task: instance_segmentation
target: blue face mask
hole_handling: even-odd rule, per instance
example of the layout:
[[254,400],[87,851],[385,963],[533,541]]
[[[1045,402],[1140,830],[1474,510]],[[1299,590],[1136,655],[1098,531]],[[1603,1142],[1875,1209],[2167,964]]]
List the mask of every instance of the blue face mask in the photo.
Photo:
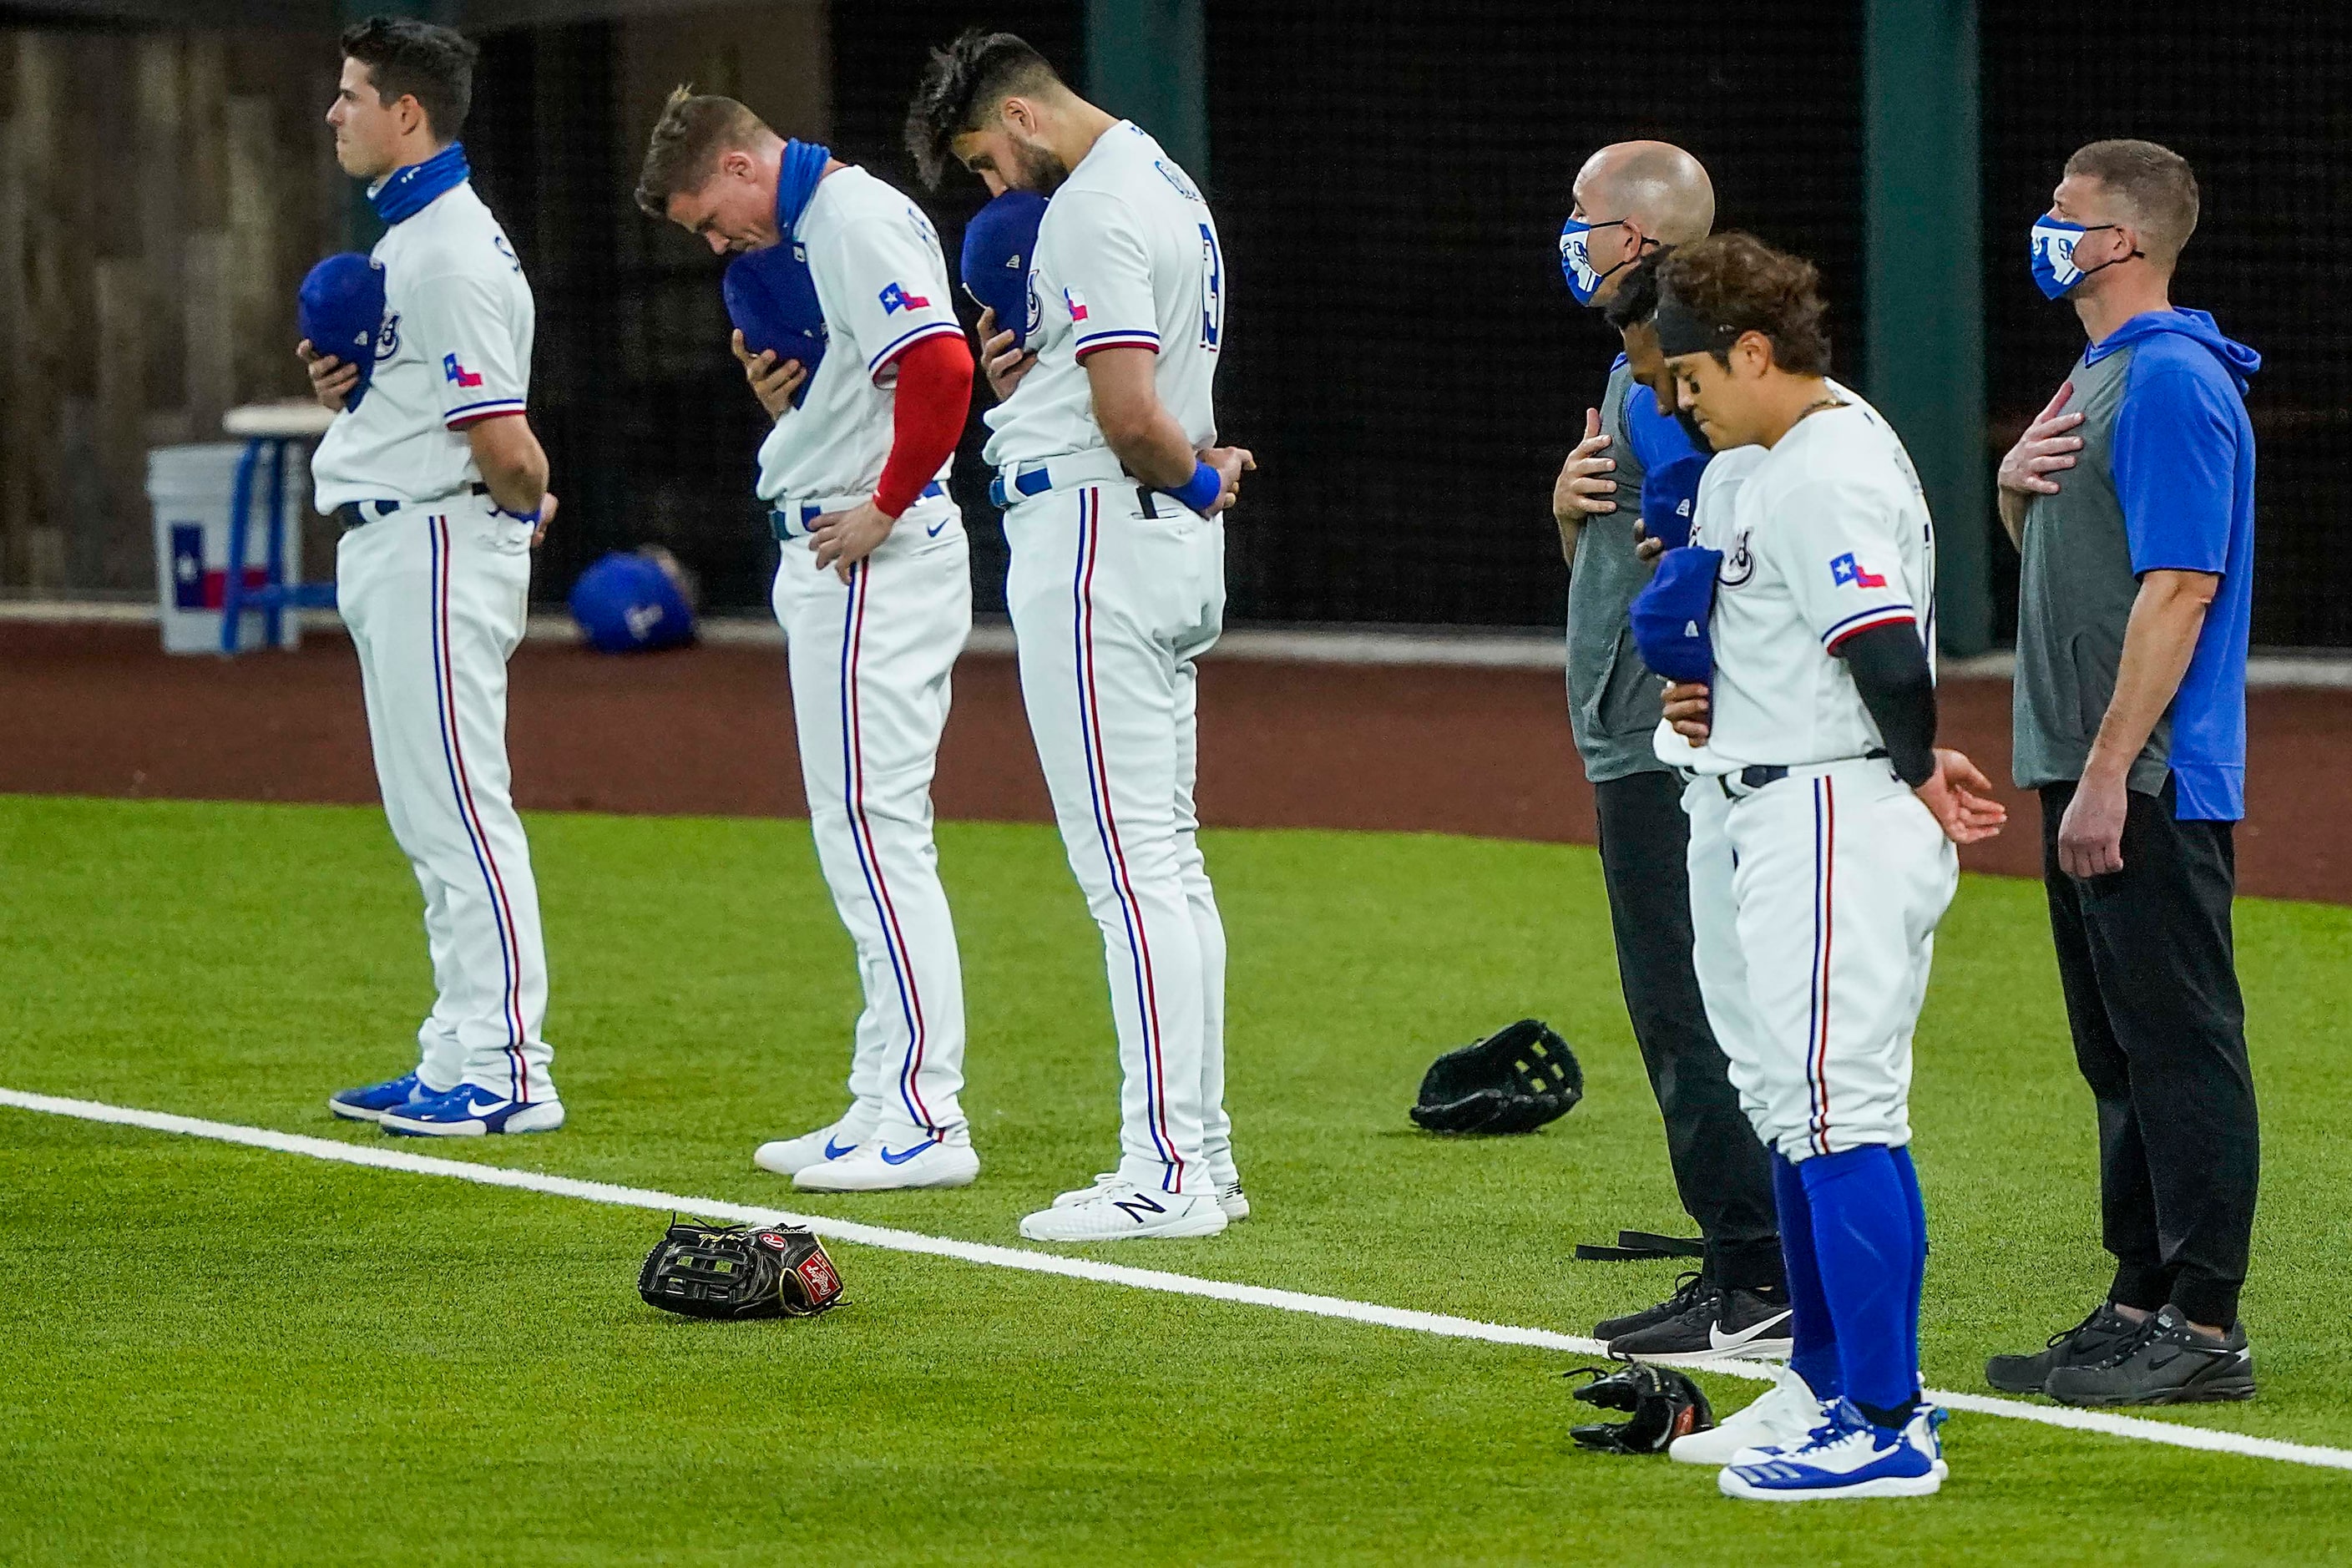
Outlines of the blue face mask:
[[[1598,224],[1572,217],[1565,222],[1559,235],[1559,245],[1563,275],[1571,294],[1580,305],[1591,305],[1606,278],[1633,262],[1622,262],[1604,272],[1595,270],[1590,256],[1589,236],[1599,230],[1620,226],[1628,220],[1611,220]],[[1652,242],[1643,238],[1640,248],[1646,249]]]
[[2046,298],[2055,300],[2063,298],[2091,273],[2145,254],[2137,249],[2086,270],[2077,267],[2074,260],[2075,247],[2084,234],[2120,227],[2113,223],[2087,226],[2044,216],[2034,224],[2031,238],[2031,267],[2035,282]]

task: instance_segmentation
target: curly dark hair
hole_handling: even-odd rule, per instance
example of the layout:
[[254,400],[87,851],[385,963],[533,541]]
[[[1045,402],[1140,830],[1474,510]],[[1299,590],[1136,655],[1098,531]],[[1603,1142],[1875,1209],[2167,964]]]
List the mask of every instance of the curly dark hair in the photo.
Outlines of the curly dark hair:
[[1659,297],[1658,275],[1660,264],[1678,247],[1667,246],[1643,253],[1627,270],[1603,312],[1610,325],[1620,331],[1649,321],[1655,316]]
[[1731,232],[1713,236],[1678,247],[1660,263],[1657,275],[1662,295],[1718,328],[1722,342],[1710,352],[1727,366],[1729,344],[1749,331],[1760,332],[1770,341],[1774,365],[1800,375],[1827,375],[1831,367],[1831,342],[1823,322],[1828,309],[1820,293],[1818,269],[1808,260],[1779,250],[1746,233]]
[[1062,79],[1044,56],[1018,36],[975,27],[965,31],[945,48],[933,50],[910,105],[905,131],[905,143],[927,188],[936,190],[947,167],[955,162],[951,145],[958,136],[982,128],[1008,95],[1042,93],[1063,89]]
[[415,97],[434,136],[445,142],[455,139],[469,110],[474,72],[479,47],[457,31],[412,18],[378,16],[358,22],[341,34],[341,55],[365,64],[381,104],[389,106],[404,96]]

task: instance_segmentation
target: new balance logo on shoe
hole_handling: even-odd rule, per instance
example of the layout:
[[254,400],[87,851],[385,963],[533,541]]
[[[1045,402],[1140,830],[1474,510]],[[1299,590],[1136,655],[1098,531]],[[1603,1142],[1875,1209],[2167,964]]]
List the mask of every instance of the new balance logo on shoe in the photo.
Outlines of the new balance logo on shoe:
[[1139,1224],[1148,1223],[1148,1216],[1163,1215],[1168,1212],[1165,1207],[1139,1192],[1132,1197],[1117,1201],[1113,1205]]

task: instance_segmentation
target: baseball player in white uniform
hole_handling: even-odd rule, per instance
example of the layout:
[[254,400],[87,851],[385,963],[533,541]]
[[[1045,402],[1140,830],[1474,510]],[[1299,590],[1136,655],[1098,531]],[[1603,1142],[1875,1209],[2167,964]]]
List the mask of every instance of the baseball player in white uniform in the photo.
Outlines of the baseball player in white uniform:
[[[1794,1365],[1823,1412],[1803,1437],[1734,1455],[1720,1481],[1727,1494],[1764,1500],[1918,1495],[1937,1489],[1946,1469],[1934,1431],[1942,1415],[1919,1396],[1916,1318],[1927,1230],[1907,1146],[1911,1039],[1927,980],[1934,929],[1958,885],[1953,844],[1997,832],[2001,814],[1972,764],[1934,744],[1933,530],[1909,459],[1883,419],[1830,384],[1814,269],[1740,234],[1685,246],[1662,264],[1658,336],[1685,405],[1717,448],[1764,447],[1761,457],[1710,466],[1696,511],[1723,553],[1712,574],[1713,679],[1669,688],[1667,715],[1686,736],[1706,742],[1713,772],[1692,784],[1725,796],[1720,833],[1733,858],[1729,891],[1748,1008],[1721,1037],[1745,1105],[1776,1160],[1776,1193],[1789,1270]],[[1716,896],[1714,869],[1694,864],[1694,900]]]
[[[969,409],[972,366],[934,226],[918,206],[883,182],[812,143],[786,142],[736,100],[678,89],[656,127],[636,199],[644,209],[705,237],[716,251],[742,253],[735,268],[801,268],[820,310],[824,347],[813,365],[763,347],[794,325],[740,313],[736,353],[776,423],[761,447],[759,488],[781,548],[772,604],[787,641],[797,736],[820,864],[858,955],[866,1004],[856,1026],[848,1110],[824,1128],[760,1146],[754,1162],[813,1192],[969,1185],[980,1169],[962,1109],[965,1011],[956,936],[937,868],[929,788],[950,700],[950,671],[971,627],[968,540],[944,481]],[[780,299],[803,286],[779,269]]]
[[909,121],[909,142],[932,178],[952,159],[990,184],[1049,194],[1031,273],[1026,353],[994,343],[991,382],[1004,400],[987,416],[1012,560],[1008,588],[1025,704],[1070,863],[1102,931],[1124,1081],[1118,1166],[1022,1221],[1023,1236],[1049,1242],[1213,1235],[1246,1212],[1223,1102],[1224,935],[1196,837],[1197,657],[1218,637],[1224,603],[1222,521],[1250,454],[1217,445],[1212,391],[1223,326],[1226,277],[1213,220],[1194,183],[1149,134],[1076,97],[1030,47],[1010,35],[970,32],[933,58]]
[[344,34],[341,83],[329,119],[344,171],[371,181],[370,199],[389,227],[373,255],[384,272],[385,309],[366,395],[349,409],[357,367],[301,343],[318,396],[339,413],[312,458],[317,506],[343,519],[336,571],[339,603],[359,656],[373,750],[387,818],[423,889],[436,1001],[419,1031],[420,1058],[414,1072],[331,1097],[331,1110],[402,1134],[461,1135],[550,1131],[564,1122],[541,1030],[548,986],[535,883],[524,829],[512,805],[505,737],[507,660],[523,635],[534,544],[554,511],[546,459],[527,418],[534,302],[510,243],[467,181],[464,148],[451,138],[467,112],[475,48],[455,32],[419,22],[375,18]]

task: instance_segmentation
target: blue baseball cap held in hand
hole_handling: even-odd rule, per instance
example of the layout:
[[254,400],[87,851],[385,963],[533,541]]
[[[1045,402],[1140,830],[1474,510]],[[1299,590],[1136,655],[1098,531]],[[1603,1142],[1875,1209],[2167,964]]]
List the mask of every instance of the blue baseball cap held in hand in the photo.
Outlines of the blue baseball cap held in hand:
[[999,330],[1011,330],[1015,335],[1015,346],[1023,345],[1028,327],[1028,282],[1038,230],[1048,202],[1034,192],[1007,190],[982,208],[965,228],[960,268],[962,283],[972,299],[993,312]]
[[298,294],[299,331],[321,356],[331,356],[357,368],[359,380],[346,399],[346,410],[357,409],[369,386],[385,310],[385,276],[382,267],[366,255],[352,252],[331,256],[319,262],[303,279]]
[[691,640],[696,630],[693,612],[677,575],[651,548],[637,552],[608,552],[582,574],[569,596],[569,605],[589,646],[605,654],[647,651],[677,646]]
[[729,266],[722,279],[722,295],[734,327],[742,333],[749,353],[773,352],[779,364],[797,360],[808,374],[793,398],[798,407],[813,383],[828,344],[824,316],[807,264],[793,254],[795,242],[788,237],[782,244],[738,256]]
[[1675,682],[1704,682],[1712,679],[1713,664],[1709,626],[1722,552],[1686,545],[1670,550],[1661,558],[1652,580],[1633,600],[1630,614],[1632,634],[1644,663],[1655,673]]
[[1700,481],[1712,453],[1688,453],[1648,471],[1642,490],[1642,520],[1646,536],[1663,541],[1670,551],[1688,545]]

